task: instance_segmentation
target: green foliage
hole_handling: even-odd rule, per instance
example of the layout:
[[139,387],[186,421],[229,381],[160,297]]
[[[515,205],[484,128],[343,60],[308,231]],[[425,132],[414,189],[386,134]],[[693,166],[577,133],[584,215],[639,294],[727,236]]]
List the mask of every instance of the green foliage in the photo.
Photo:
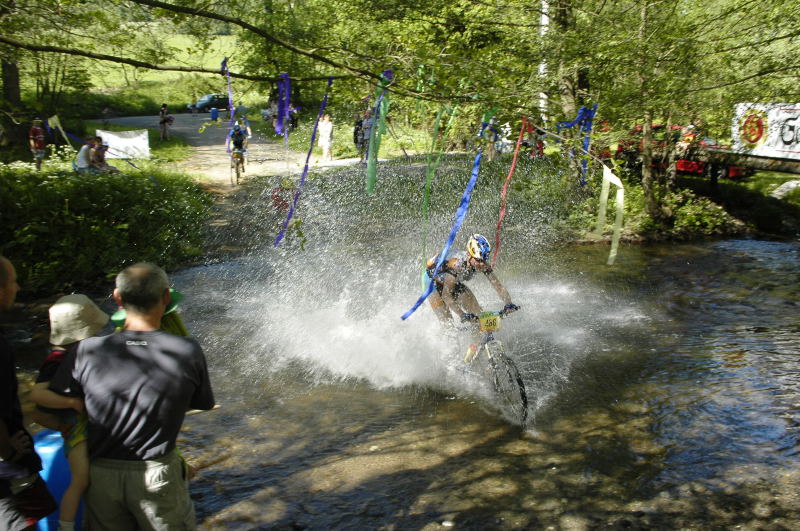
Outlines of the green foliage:
[[0,165],[0,251],[13,259],[18,266],[22,286],[35,293],[47,292],[97,281],[114,274],[123,266],[140,261],[151,261],[170,269],[201,254],[203,222],[209,211],[211,198],[186,176],[162,170],[132,171],[114,175],[84,175],[66,171],[35,171],[27,164]]
[[646,213],[644,194],[640,185],[627,183],[625,189],[625,233],[628,237],[643,238],[651,240],[690,240],[744,233],[746,225],[728,213],[718,204],[687,189],[663,193],[662,203],[665,219],[655,220]]

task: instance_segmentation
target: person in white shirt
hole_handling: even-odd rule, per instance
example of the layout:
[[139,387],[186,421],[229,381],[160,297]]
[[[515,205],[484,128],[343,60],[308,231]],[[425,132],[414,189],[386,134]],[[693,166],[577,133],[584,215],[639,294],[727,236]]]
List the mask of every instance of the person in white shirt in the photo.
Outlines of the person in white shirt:
[[81,148],[73,164],[75,171],[79,173],[94,173],[95,171],[92,161],[92,151],[98,146],[101,141],[100,137],[93,137],[86,142]]

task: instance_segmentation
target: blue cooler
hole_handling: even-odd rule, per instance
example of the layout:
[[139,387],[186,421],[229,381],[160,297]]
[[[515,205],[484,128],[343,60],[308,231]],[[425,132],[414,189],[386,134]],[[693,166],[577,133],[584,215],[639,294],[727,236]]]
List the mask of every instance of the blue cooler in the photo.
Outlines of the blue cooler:
[[[35,450],[41,459],[43,468],[40,473],[54,499],[59,503],[71,480],[68,462],[63,450],[63,440],[59,432],[51,430],[44,430],[33,435]],[[43,531],[58,531],[59,511],[57,511],[38,522],[38,530]],[[76,518],[76,529],[80,529],[83,509],[82,503]]]

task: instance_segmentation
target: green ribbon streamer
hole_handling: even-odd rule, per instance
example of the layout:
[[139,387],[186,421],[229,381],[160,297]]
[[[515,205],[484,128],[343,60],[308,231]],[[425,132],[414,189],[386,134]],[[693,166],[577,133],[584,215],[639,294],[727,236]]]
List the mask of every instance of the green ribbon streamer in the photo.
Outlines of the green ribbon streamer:
[[377,158],[382,135],[386,132],[386,115],[389,109],[389,101],[387,88],[391,81],[383,73],[375,94],[377,102],[373,116],[373,122],[370,133],[367,162],[367,194],[373,194],[377,175]]

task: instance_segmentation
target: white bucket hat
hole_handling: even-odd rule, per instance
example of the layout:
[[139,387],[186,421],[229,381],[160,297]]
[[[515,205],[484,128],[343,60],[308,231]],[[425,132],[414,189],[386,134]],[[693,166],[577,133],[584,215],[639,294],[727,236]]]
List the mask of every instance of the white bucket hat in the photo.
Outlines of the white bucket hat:
[[87,296],[80,294],[71,294],[59,298],[49,310],[51,331],[50,336],[50,343],[54,345],[68,345],[95,335],[109,322],[109,316],[104,312],[92,301]]

